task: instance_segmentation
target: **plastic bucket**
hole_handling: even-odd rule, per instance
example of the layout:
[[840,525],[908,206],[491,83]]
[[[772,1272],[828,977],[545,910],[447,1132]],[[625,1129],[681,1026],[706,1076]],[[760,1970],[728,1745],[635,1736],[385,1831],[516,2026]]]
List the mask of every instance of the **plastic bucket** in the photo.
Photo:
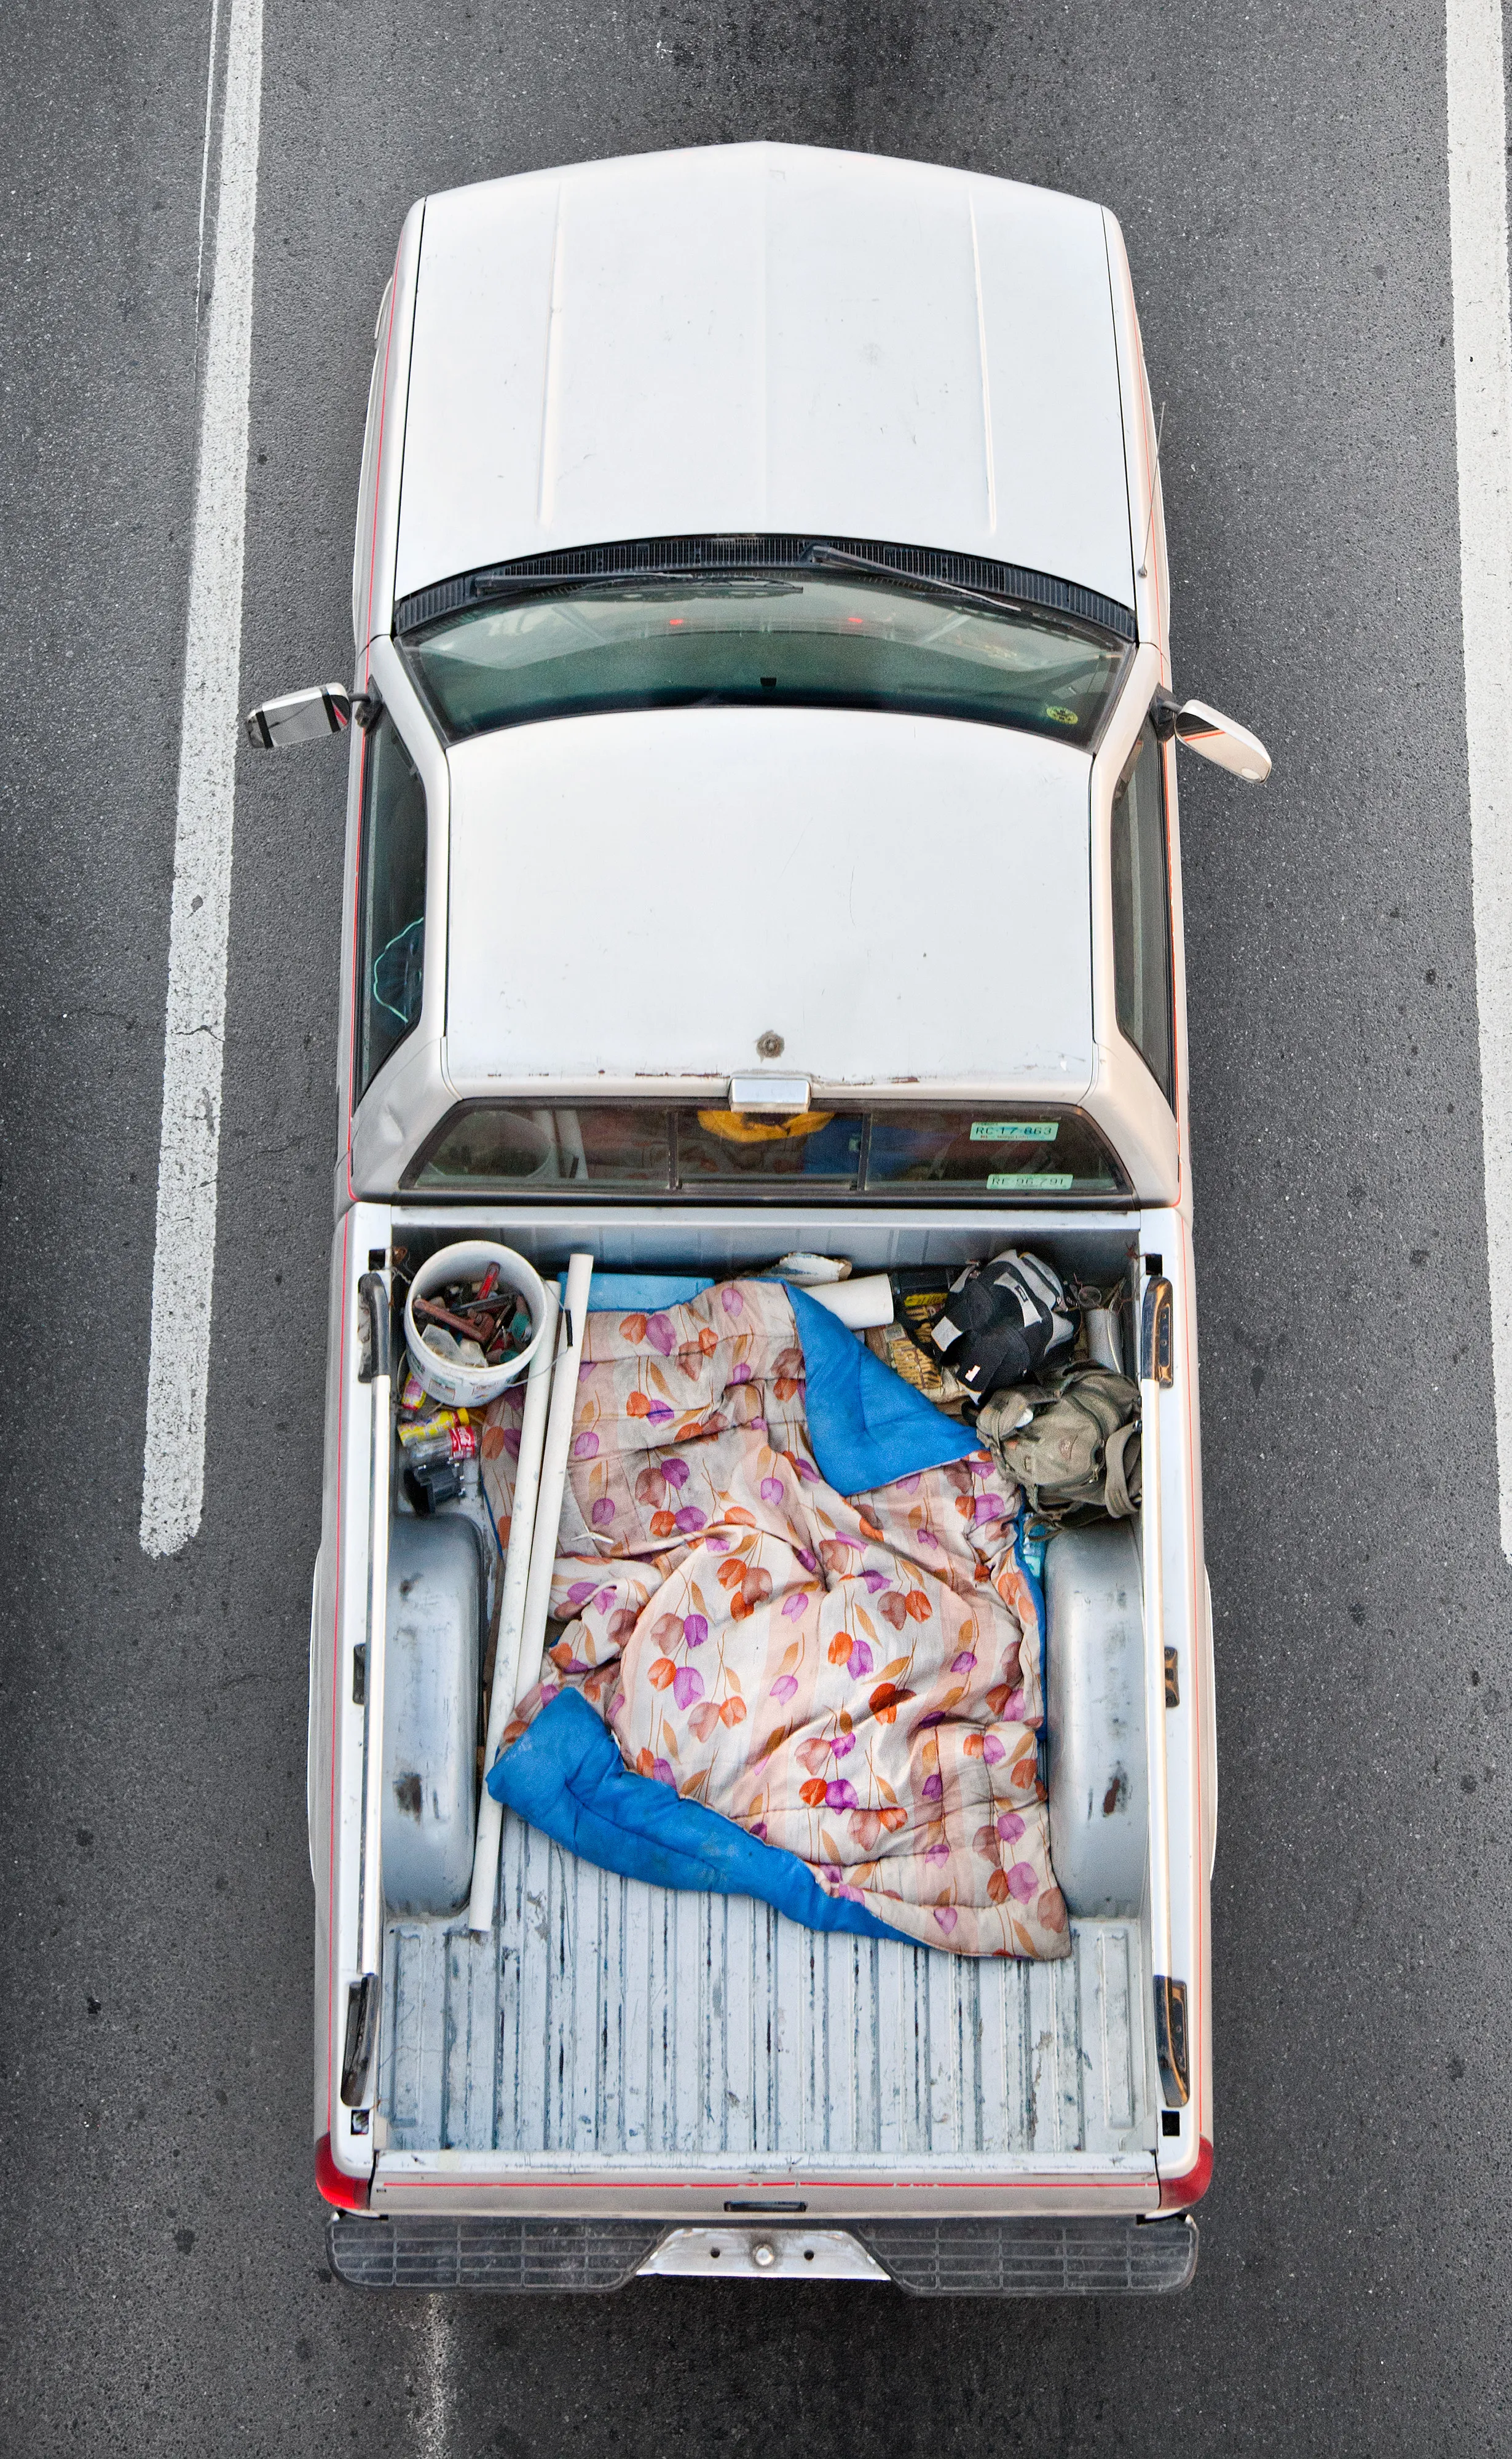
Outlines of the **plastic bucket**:
[[[541,1280],[528,1261],[513,1251],[486,1240],[460,1242],[437,1251],[414,1274],[405,1303],[406,1348],[416,1377],[430,1397],[452,1407],[482,1407],[528,1371],[540,1348],[546,1322],[546,1293]],[[532,1335],[524,1350],[494,1365],[479,1368],[438,1356],[425,1344],[413,1314],[414,1302],[457,1280],[480,1280],[491,1264],[496,1267],[500,1280],[523,1298],[531,1315]]]

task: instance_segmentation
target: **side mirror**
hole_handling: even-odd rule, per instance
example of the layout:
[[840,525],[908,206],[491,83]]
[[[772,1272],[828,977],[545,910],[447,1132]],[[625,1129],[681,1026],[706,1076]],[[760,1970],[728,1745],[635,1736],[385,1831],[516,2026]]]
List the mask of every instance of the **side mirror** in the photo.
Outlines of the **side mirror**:
[[1191,700],[1179,704],[1164,695],[1153,712],[1156,730],[1162,739],[1174,739],[1228,771],[1249,782],[1262,782],[1270,774],[1270,756],[1255,734],[1202,702]]
[[248,712],[245,723],[249,742],[258,748],[273,749],[345,733],[354,713],[352,696],[340,684],[331,683],[290,693],[260,704]]

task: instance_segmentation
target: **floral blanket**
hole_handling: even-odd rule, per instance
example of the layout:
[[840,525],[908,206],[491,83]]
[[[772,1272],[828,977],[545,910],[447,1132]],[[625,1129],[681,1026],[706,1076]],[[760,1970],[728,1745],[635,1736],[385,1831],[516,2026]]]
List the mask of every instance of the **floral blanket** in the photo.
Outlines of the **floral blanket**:
[[[1039,1606],[1018,1548],[1021,1497],[982,1453],[849,1499],[827,1485],[811,1454],[805,1416],[805,1363],[789,1298],[779,1283],[739,1280],[662,1314],[588,1316],[551,1611],[562,1627],[502,1744],[506,1753],[564,1686],[574,1686],[605,1720],[627,1765],[798,1857],[829,1894],[862,1904],[897,1933],[962,1954],[1058,1958],[1068,1952],[1067,1914],[1051,1867],[1036,1736],[1042,1718]],[[514,1390],[490,1407],[481,1444],[486,1493],[506,1537],[523,1396]]]

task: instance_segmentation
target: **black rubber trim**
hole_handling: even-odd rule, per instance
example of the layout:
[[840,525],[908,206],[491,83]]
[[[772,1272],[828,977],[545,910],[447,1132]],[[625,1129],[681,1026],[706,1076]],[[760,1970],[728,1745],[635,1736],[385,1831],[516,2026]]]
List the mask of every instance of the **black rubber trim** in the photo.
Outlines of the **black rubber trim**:
[[984,593],[1012,604],[1067,616],[1132,643],[1138,638],[1134,610],[1083,587],[1027,568],[934,549],[820,535],[722,535],[628,540],[527,557],[476,569],[414,592],[395,603],[394,631],[404,637],[436,620],[510,592],[512,582],[556,578],[563,579],[771,569],[833,569],[808,561],[810,546],[828,546],[884,564],[900,577]]

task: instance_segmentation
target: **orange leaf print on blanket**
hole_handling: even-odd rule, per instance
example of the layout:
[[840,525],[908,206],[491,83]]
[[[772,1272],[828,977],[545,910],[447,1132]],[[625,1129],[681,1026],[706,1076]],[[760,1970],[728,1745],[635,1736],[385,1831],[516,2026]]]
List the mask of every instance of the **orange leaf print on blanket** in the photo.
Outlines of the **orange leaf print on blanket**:
[[647,1678],[653,1687],[660,1690],[670,1688],[675,1680],[677,1669],[670,1657],[662,1656],[655,1660],[649,1670]]
[[813,1778],[805,1782],[800,1788],[800,1798],[808,1807],[818,1808],[824,1806],[828,1787],[823,1779]]
[[779,1401],[784,1401],[793,1397],[798,1390],[804,1370],[803,1353],[801,1347],[786,1348],[774,1361],[774,1395]]

